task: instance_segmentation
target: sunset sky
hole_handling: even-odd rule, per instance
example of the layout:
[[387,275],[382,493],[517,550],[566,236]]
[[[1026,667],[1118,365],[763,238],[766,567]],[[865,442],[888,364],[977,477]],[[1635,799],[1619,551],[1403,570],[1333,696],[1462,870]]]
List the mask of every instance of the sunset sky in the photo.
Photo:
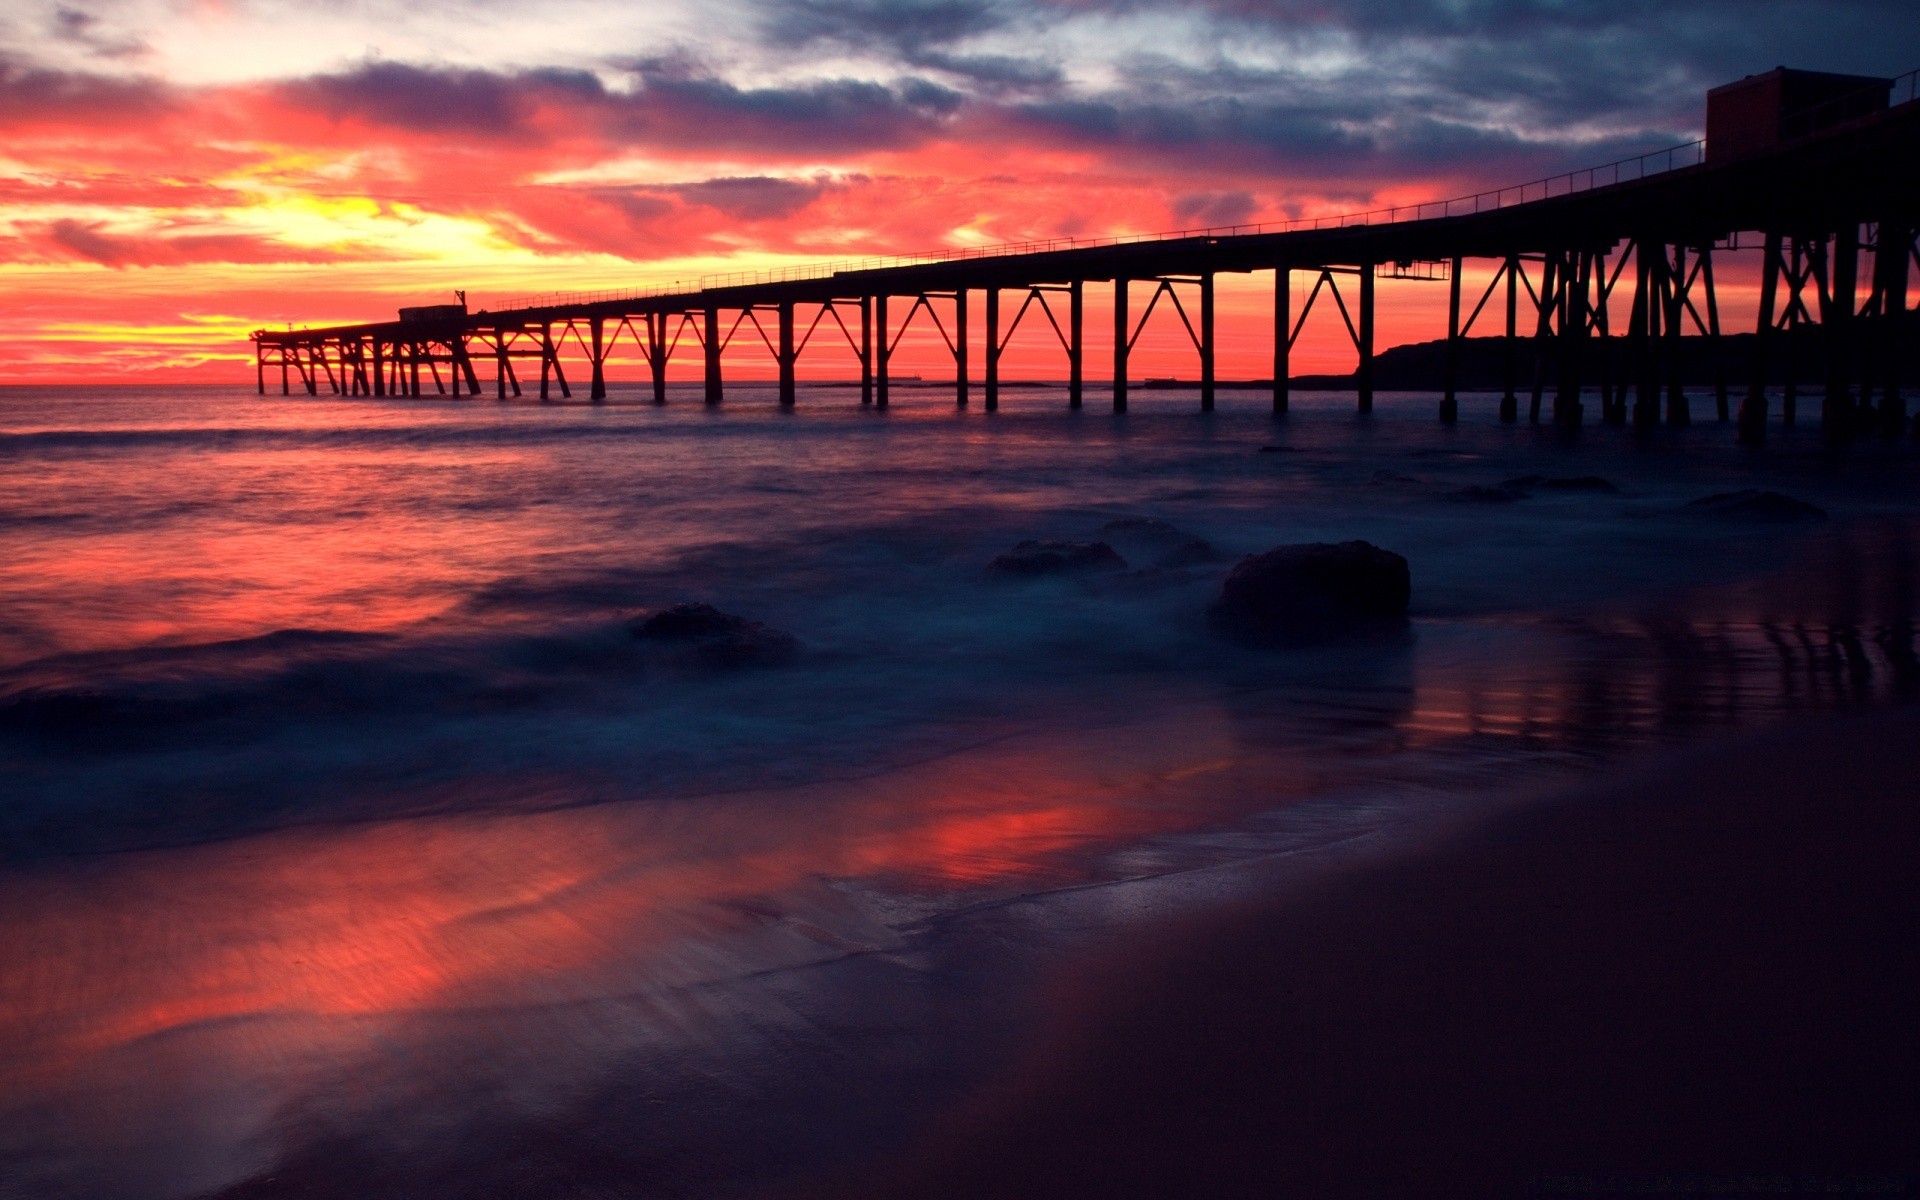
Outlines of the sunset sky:
[[[1698,137],[1705,88],[1777,64],[1890,75],[1920,64],[1920,7],[1907,0],[1560,0],[1057,0],[69,0],[13,0],[0,18],[1,381],[240,381],[251,375],[246,330],[383,317],[398,303],[442,301],[463,286],[477,307],[547,290],[637,286],[796,261],[1017,240],[1218,225],[1462,194]],[[1225,352],[1257,367],[1250,317],[1244,347],[1227,331]],[[1397,341],[1393,300],[1383,294],[1383,342]],[[1223,298],[1251,314],[1253,288]]]

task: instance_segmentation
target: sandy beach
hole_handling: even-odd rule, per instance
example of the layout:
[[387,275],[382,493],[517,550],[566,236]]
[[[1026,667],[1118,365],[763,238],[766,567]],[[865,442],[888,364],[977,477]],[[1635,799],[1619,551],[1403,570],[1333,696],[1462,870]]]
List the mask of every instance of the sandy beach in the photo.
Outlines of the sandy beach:
[[879,1187],[839,1179],[816,1194],[877,1196],[1188,1196],[1911,1195],[1920,1153],[1920,1025],[1920,929],[1918,712],[1900,709],[1784,727],[1666,757],[1622,777],[1400,831],[1389,845],[1334,852],[1256,901],[1167,927],[1053,988],[1049,1014],[1011,1072],[968,1098],[902,1163],[860,1173]]

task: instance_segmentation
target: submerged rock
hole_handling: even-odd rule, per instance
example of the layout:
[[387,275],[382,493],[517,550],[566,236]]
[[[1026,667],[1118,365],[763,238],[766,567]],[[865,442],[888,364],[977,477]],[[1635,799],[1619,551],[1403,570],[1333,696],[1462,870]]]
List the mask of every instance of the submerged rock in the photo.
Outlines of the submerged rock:
[[1620,494],[1620,488],[1603,478],[1593,475],[1561,478],[1529,475],[1503,481],[1499,486],[1503,489],[1522,490],[1530,488],[1565,491],[1587,492],[1609,494]]
[[798,640],[784,631],[719,610],[710,605],[696,602],[680,604],[628,622],[628,627],[636,639],[685,651],[703,665],[722,668],[780,665],[790,660],[798,650]]
[[1406,559],[1362,540],[1335,544],[1319,543],[1288,545],[1242,559],[1225,578],[1220,595],[1209,610],[1208,622],[1216,631],[1253,645],[1287,645],[1380,628],[1403,621],[1410,601],[1410,575]]
[[1505,486],[1493,487],[1470,485],[1444,494],[1444,498],[1452,501],[1474,503],[1509,503],[1528,498],[1528,493],[1520,489]]
[[986,569],[991,574],[1009,577],[1026,578],[1060,574],[1072,574],[1124,570],[1128,563],[1106,542],[1078,542],[1025,540],[989,562]]
[[1098,530],[1104,541],[1116,542],[1127,548],[1129,554],[1135,555],[1157,568],[1173,568],[1211,561],[1217,553],[1209,542],[1158,518],[1128,517],[1110,521]]
[[1825,511],[1805,501],[1769,490],[1744,489],[1739,491],[1713,495],[1689,502],[1686,510],[1697,515],[1759,523],[1787,523],[1828,519]]

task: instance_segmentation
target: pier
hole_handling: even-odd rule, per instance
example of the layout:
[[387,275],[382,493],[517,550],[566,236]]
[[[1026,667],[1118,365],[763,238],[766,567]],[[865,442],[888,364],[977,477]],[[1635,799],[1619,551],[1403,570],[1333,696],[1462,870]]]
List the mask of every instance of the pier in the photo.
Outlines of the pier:
[[[668,362],[683,345],[701,349],[706,404],[724,400],[723,354],[737,341],[762,347],[777,368],[779,404],[796,404],[796,364],[809,347],[857,367],[862,404],[889,405],[890,359],[910,327],[933,328],[953,356],[955,403],[980,402],[998,408],[1003,350],[1024,322],[1042,323],[1059,341],[1071,408],[1087,403],[1085,299],[1089,286],[1112,287],[1111,408],[1128,409],[1131,355],[1156,309],[1171,308],[1195,354],[1200,409],[1215,407],[1215,279],[1223,273],[1271,273],[1273,288],[1271,407],[1288,411],[1290,354],[1309,319],[1338,320],[1358,356],[1354,385],[1359,412],[1373,407],[1377,281],[1420,280],[1445,293],[1447,366],[1437,417],[1459,419],[1458,347],[1477,330],[1505,338],[1500,420],[1582,425],[1593,397],[1606,424],[1687,426],[1696,416],[1679,374],[1680,338],[1705,338],[1716,356],[1725,335],[1715,268],[1736,252],[1760,255],[1756,345],[1737,380],[1723,366],[1712,388],[1713,413],[1748,442],[1764,441],[1778,346],[1804,344],[1803,327],[1817,327],[1821,362],[1792,364],[1780,415],[1793,421],[1800,385],[1818,385],[1823,428],[1837,441],[1871,428],[1895,435],[1909,428],[1899,364],[1917,332],[1907,281],[1920,262],[1920,71],[1887,80],[1777,69],[1709,92],[1706,139],[1631,159],[1472,196],[1339,216],[1131,238],[1036,242],[706,278],[698,286],[548,297],[487,312],[454,305],[402,310],[397,321],[253,333],[259,391],[277,369],[281,390],[356,396],[523,395],[605,398],[608,362],[625,353],[647,364],[654,402],[665,403]],[[1463,290],[1467,265],[1494,268],[1488,285]],[[1297,313],[1291,302],[1295,275],[1313,280]],[[982,329],[970,329],[974,293],[981,297]]]

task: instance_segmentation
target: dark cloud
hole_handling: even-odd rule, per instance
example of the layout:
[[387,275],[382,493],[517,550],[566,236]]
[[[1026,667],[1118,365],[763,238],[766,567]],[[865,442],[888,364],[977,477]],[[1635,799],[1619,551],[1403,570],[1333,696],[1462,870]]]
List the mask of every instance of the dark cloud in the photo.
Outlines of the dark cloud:
[[396,62],[373,62],[346,73],[310,77],[283,85],[281,93],[296,106],[317,111],[334,120],[353,119],[393,128],[430,133],[459,132],[487,137],[516,138],[531,134],[531,121],[544,101],[580,106],[605,103],[609,96],[598,78],[585,71],[539,70],[516,72],[425,67]]
[[1212,227],[1228,226],[1246,222],[1258,208],[1258,203],[1251,193],[1244,191],[1190,193],[1176,197],[1169,206],[1182,225]]
[[533,141],[581,137],[676,148],[804,154],[903,146],[925,138],[963,104],[961,93],[916,77],[891,86],[857,80],[829,80],[801,86],[750,89],[706,73],[684,59],[653,60],[633,65],[633,90],[613,90],[590,72],[565,70],[499,71],[426,67],[400,63],[370,63],[345,73],[309,77],[279,86],[279,95],[292,107],[408,133],[459,133],[482,139]]
[[9,257],[77,259],[115,268],[211,262],[238,263],[310,263],[342,261],[357,256],[349,251],[286,246],[261,237],[245,234],[132,235],[109,232],[103,222],[65,219],[25,227],[24,236],[8,247]]
[[722,177],[676,187],[671,190],[685,202],[714,209],[738,220],[749,221],[784,218],[797,212],[813,202],[827,188],[824,182],[795,180],[761,176],[745,177]]
[[175,106],[178,99],[166,86],[152,80],[53,70],[32,66],[0,54],[0,129],[42,124],[118,126],[131,120],[150,119]]
[[775,0],[763,6],[765,36],[777,45],[803,45],[821,40],[854,47],[892,47],[914,61],[914,53],[931,47],[942,46],[1001,27],[1009,18],[1002,6],[987,0]]
[[93,54],[107,58],[126,58],[145,53],[148,47],[138,39],[116,36],[107,31],[97,16],[82,9],[61,6],[55,10],[51,24],[53,35],[60,40],[84,47]]

